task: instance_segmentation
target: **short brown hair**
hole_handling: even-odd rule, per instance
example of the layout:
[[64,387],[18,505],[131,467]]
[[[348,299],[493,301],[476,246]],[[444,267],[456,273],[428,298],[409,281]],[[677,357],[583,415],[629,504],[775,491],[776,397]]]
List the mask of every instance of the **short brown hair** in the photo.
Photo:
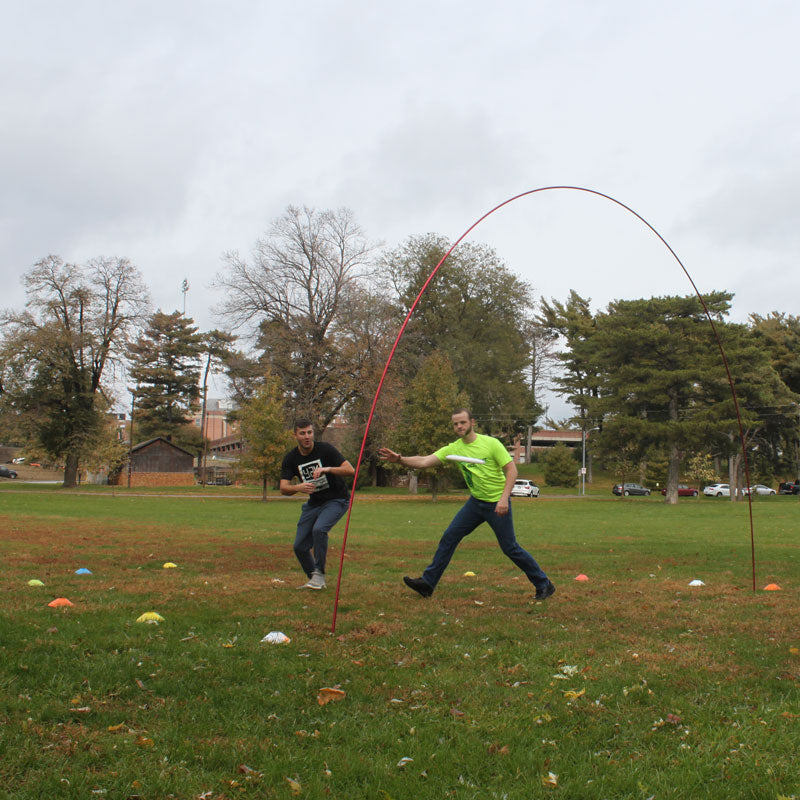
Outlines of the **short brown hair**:
[[469,419],[474,419],[470,409],[463,407],[455,409],[452,413],[451,417],[457,414],[463,413],[467,413]]
[[307,418],[297,418],[294,422],[293,426],[293,430],[295,431],[309,427],[314,426],[311,420]]

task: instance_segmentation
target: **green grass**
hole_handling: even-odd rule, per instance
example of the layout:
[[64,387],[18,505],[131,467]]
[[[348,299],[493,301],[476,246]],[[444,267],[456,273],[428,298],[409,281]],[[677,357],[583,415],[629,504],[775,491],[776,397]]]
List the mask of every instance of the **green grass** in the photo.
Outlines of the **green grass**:
[[[546,604],[534,604],[528,582],[501,554],[487,528],[464,541],[433,598],[423,601],[401,586],[402,574],[420,574],[460,500],[359,500],[353,509],[336,634],[330,632],[342,523],[334,531],[326,593],[296,592],[302,577],[290,548],[300,503],[294,500],[208,499],[60,491],[0,493],[0,551],[4,605],[0,620],[0,796],[19,798],[235,798],[619,798],[771,798],[800,796],[796,755],[800,742],[799,544],[797,498],[767,498],[754,504],[758,591],[752,592],[747,506],[705,498],[668,507],[655,498],[514,501],[517,536],[555,580],[559,591]],[[342,701],[319,706],[319,689],[338,686],[347,694]],[[260,643],[268,631],[281,630],[293,639],[287,646]],[[135,623],[139,614],[153,609],[166,618],[159,626]],[[75,606],[64,612],[46,606],[54,596],[68,597]],[[687,587],[694,577],[706,582],[700,590]],[[590,576],[588,584],[573,581],[580,571]],[[29,578],[40,578],[46,587],[28,587]],[[783,591],[761,591],[774,580]],[[552,772],[558,786],[543,785]],[[73,574],[84,565],[92,576]]]

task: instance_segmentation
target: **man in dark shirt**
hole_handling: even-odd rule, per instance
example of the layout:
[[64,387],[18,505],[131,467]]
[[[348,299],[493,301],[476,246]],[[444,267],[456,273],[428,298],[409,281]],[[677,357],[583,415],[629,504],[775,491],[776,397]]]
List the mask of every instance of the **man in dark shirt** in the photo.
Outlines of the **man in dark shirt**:
[[[346,512],[350,494],[344,479],[354,475],[354,468],[333,445],[325,442],[316,442],[311,421],[307,419],[299,419],[295,422],[293,433],[298,446],[286,454],[282,463],[280,482],[280,490],[283,495],[303,493],[310,497],[303,505],[297,526],[294,551],[309,580],[299,588],[325,589],[325,566],[328,542],[328,532]],[[295,477],[300,483],[291,483]]]

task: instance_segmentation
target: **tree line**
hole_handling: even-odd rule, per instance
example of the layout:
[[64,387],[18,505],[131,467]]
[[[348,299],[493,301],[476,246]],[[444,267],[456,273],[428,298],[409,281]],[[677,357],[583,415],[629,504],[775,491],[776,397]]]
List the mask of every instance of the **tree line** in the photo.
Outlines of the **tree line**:
[[[317,210],[289,206],[247,253],[228,252],[215,283],[221,299],[215,312],[220,328],[202,332],[185,313],[152,309],[142,275],[128,260],[99,258],[78,266],[51,255],[41,260],[25,275],[26,307],[0,316],[0,439],[25,442],[64,467],[64,485],[76,484],[79,465],[124,463],[124,447],[109,432],[108,413],[120,400],[112,391],[123,375],[133,398],[133,424],[137,441],[162,435],[202,457],[206,443],[189,416],[199,407],[204,417],[209,375],[224,373],[248,449],[244,465],[266,485],[286,445],[285,432],[293,417],[310,417],[320,434],[341,414],[350,422],[350,450],[357,454],[375,390],[400,325],[430,273],[451,245],[436,233],[410,237],[399,247],[384,250],[371,243],[349,210]],[[419,302],[386,379],[365,452],[364,480],[378,480],[377,444],[390,440],[407,452],[428,452],[450,438],[449,413],[454,406],[469,406],[485,430],[508,441],[525,433],[542,418],[541,392],[551,386],[577,410],[570,424],[591,432],[591,457],[625,477],[662,467],[670,496],[690,469],[730,466],[732,484],[739,479],[735,417],[720,356],[698,298],[674,297],[614,302],[598,313],[574,290],[566,300],[542,300],[485,245],[464,243],[453,252]],[[704,298],[726,351],[740,402],[747,441],[760,474],[798,473],[798,393],[800,389],[800,319],[779,312],[738,325],[726,321],[732,295],[719,290]]]

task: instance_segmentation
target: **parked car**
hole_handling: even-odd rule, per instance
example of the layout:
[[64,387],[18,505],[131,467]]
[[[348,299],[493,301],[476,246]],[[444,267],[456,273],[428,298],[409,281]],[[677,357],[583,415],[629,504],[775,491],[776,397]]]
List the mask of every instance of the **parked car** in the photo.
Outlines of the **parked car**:
[[612,489],[612,493],[619,496],[640,495],[648,496],[651,494],[651,490],[637,483],[626,483],[622,484],[616,484]]
[[4,477],[14,479],[16,479],[18,475],[16,471],[5,466],[0,466],[0,477]]
[[[699,489],[682,484],[678,484],[678,496],[683,497],[687,496],[696,497],[699,495]],[[661,494],[666,496],[666,487],[661,490]]]
[[511,496],[532,497],[539,497],[540,491],[538,486],[533,481],[525,479],[517,479],[514,484],[511,491]]
[[709,496],[722,497],[720,496],[730,497],[730,488],[728,483],[717,483],[705,487],[703,490],[704,496]]
[[778,490],[778,494],[785,495],[795,495],[800,494],[800,482],[796,481],[794,483],[790,482],[780,482]]
[[757,495],[775,495],[776,491],[768,486],[761,484],[757,484],[750,487],[746,487],[742,490],[744,495],[749,495],[751,491]]

